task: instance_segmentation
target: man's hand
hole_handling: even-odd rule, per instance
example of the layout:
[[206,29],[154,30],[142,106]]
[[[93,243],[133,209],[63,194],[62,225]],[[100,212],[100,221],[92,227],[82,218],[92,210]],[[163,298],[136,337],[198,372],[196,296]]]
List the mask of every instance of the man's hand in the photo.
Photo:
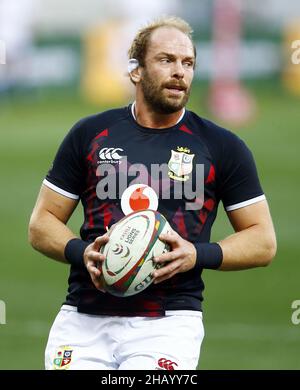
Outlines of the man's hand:
[[100,248],[108,242],[109,238],[108,234],[105,234],[96,238],[94,242],[89,245],[85,250],[83,257],[84,257],[84,262],[87,269],[96,288],[103,292],[105,292],[103,288],[101,278],[100,280],[102,263],[105,259],[105,256],[99,253]]
[[194,245],[188,241],[183,239],[178,233],[173,230],[168,234],[161,234],[159,238],[170,245],[171,251],[154,258],[154,263],[166,263],[161,269],[155,270],[153,274],[154,278],[154,284],[159,283],[172,277],[178,273],[186,272],[195,267],[196,259],[196,249]]

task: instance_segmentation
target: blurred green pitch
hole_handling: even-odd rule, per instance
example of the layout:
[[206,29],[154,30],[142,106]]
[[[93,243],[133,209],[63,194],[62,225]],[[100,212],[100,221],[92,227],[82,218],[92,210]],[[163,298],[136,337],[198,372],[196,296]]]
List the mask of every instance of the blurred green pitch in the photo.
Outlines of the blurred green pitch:
[[[298,226],[300,190],[299,176],[300,156],[299,100],[284,93],[275,82],[266,82],[250,86],[257,96],[259,110],[257,121],[237,131],[254,153],[263,186],[269,201],[278,237],[278,255],[270,267],[248,271],[223,273],[214,271],[205,271],[204,280],[206,285],[204,307],[204,320],[206,335],[201,352],[200,369],[300,369],[300,325],[293,325],[291,321],[291,302],[300,298],[299,226]],[[51,260],[32,250],[27,241],[27,225],[40,185],[51,163],[57,148],[66,132],[79,118],[108,108],[92,107],[69,95],[53,92],[40,100],[38,95],[25,99],[15,98],[9,103],[0,99],[0,137],[1,209],[0,236],[1,244],[0,277],[0,299],[6,302],[7,325],[0,325],[0,369],[43,369],[44,349],[51,324],[66,294],[68,267]],[[211,117],[204,109],[206,86],[195,85],[189,108],[206,117]],[[218,220],[213,231],[213,238],[218,239],[232,232],[220,204]],[[82,217],[80,208],[71,220],[71,227],[78,232]]]

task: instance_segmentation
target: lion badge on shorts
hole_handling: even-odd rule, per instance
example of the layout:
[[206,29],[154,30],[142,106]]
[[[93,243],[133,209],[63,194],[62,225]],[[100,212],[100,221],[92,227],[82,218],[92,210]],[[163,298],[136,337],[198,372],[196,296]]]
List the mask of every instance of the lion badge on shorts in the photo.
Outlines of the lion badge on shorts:
[[56,370],[61,370],[68,369],[71,363],[73,350],[68,346],[60,346],[56,352],[55,357],[53,361],[53,368]]

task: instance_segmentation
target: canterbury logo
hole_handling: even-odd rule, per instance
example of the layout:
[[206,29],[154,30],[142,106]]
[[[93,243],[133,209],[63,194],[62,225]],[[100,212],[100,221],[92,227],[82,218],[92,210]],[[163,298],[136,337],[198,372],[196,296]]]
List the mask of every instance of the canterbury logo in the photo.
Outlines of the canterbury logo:
[[99,158],[103,160],[118,160],[122,158],[124,156],[120,156],[118,152],[123,152],[123,149],[119,148],[102,148],[99,153]]
[[172,361],[165,358],[162,358],[158,360],[158,363],[159,367],[160,367],[166,370],[175,370],[174,366],[178,366],[178,364],[174,362],[172,362]]

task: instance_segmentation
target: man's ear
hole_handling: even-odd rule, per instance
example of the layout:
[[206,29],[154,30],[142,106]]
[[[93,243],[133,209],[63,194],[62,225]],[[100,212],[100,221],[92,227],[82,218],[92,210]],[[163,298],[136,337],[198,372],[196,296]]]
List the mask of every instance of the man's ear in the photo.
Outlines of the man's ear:
[[139,66],[130,73],[130,77],[131,79],[135,84],[140,82],[142,75],[142,68]]

